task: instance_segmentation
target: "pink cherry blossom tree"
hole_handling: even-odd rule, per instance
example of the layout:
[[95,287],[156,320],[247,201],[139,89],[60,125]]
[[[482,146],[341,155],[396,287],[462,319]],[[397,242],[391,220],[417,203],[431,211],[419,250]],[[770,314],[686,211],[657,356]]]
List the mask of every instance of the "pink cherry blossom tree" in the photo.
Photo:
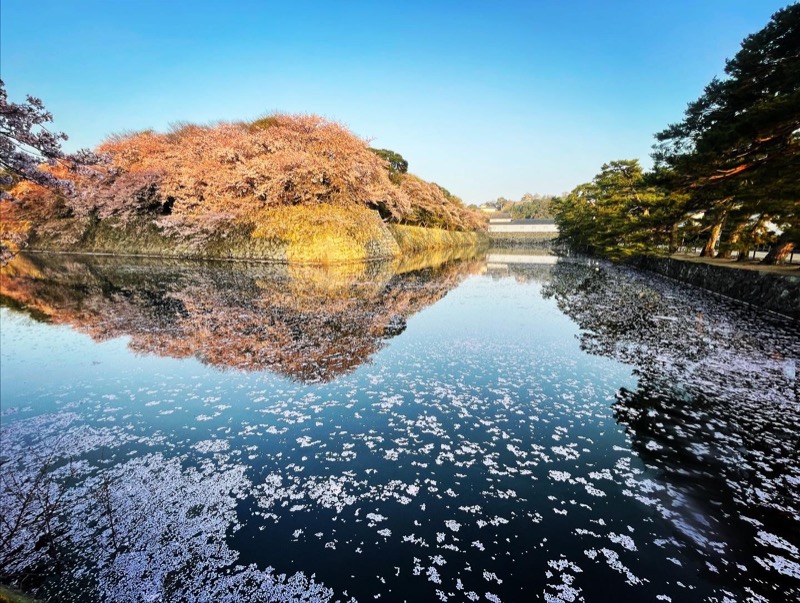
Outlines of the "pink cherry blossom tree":
[[67,140],[67,134],[50,131],[45,124],[53,122],[53,117],[40,99],[28,95],[24,103],[9,102],[4,82],[0,79],[0,198],[6,198],[10,196],[5,188],[21,180],[29,181],[47,187],[57,189],[66,194],[71,194],[73,190],[72,182],[63,178],[59,178],[43,166],[54,166],[61,162],[74,169],[98,163],[102,159],[92,152],[84,150],[68,155],[61,150],[61,142]]

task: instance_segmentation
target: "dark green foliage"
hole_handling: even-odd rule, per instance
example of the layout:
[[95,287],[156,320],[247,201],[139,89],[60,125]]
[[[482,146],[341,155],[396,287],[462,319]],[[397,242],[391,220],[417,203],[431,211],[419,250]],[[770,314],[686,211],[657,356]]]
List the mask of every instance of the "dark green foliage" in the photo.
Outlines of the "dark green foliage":
[[512,218],[516,220],[525,219],[548,219],[553,218],[553,213],[552,204],[556,197],[545,195],[526,193],[518,201],[514,201],[500,197],[483,205],[494,207],[496,210],[510,213]]
[[[683,176],[685,186],[719,186],[730,178],[742,179],[746,173],[763,171],[797,154],[797,131],[800,126],[800,5],[796,4],[777,12],[763,30],[746,38],[736,56],[725,64],[726,79],[713,79],[700,98],[689,105],[682,122],[672,125],[656,135],[658,142],[654,156],[657,162],[676,169]],[[800,189],[795,181],[792,193],[796,196]]]
[[783,231],[785,240],[797,241],[797,233],[800,228],[800,78],[800,4],[793,4],[775,13],[767,27],[743,40],[740,52],[725,64],[726,78],[712,80],[699,99],[689,104],[683,120],[658,133],[654,156],[657,166],[673,172],[671,189],[690,194],[686,209],[702,215],[703,228],[709,233],[704,252],[712,255],[718,238],[726,231],[732,240],[723,241],[722,252],[744,245],[741,235],[755,224],[771,220]]
[[[755,245],[774,241],[776,253],[768,255],[768,261],[779,261],[800,239],[800,4],[793,4],[775,13],[766,28],[744,39],[740,52],[726,63],[724,79],[713,78],[698,100],[689,104],[683,120],[656,134],[657,143],[654,147],[655,171],[645,175],[635,162],[612,162],[589,184],[582,185],[555,204],[562,240],[580,248],[610,256],[661,248],[674,252],[681,241],[695,243],[703,249],[701,255],[715,255],[718,247],[722,255],[745,254]],[[771,236],[766,228],[769,223],[779,227]]]
[[675,218],[673,208],[680,204],[680,200],[669,195],[655,185],[651,177],[646,177],[637,160],[621,160],[602,165],[602,170],[591,183],[581,185],[562,198],[554,199],[553,206],[556,222],[559,227],[559,239],[580,250],[613,257],[633,252],[647,251],[670,243],[671,225]]
[[408,170],[408,162],[399,154],[393,151],[386,149],[378,149],[370,148],[371,151],[388,162],[390,171],[390,176],[396,176],[399,174],[405,174]]
[[525,193],[519,201],[510,204],[502,209],[510,212],[513,219],[547,219],[553,217],[552,207],[552,203],[555,198],[551,196]]

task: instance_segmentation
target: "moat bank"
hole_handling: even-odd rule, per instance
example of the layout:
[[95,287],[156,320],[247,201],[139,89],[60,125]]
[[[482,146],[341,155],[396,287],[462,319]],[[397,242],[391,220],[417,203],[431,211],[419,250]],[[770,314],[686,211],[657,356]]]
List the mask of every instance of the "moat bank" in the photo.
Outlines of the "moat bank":
[[742,269],[734,266],[714,264],[674,258],[651,256],[638,256],[630,260],[631,265],[683,282],[790,317],[800,321],[800,270],[794,274],[778,273],[771,271]]
[[466,232],[384,223],[377,212],[361,207],[317,206],[282,207],[263,212],[253,221],[227,224],[210,234],[205,232],[180,232],[156,225],[150,220],[120,222],[114,219],[96,220],[90,218],[53,220],[31,231],[27,249],[37,251],[168,257],[200,259],[256,260],[293,263],[330,264],[395,258],[405,254],[461,248],[485,248],[489,243],[485,232]]

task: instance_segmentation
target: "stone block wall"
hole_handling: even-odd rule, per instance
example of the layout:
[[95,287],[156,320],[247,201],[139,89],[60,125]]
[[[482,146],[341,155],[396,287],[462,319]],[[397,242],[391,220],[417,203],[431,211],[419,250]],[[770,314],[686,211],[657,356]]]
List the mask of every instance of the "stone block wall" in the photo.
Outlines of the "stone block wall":
[[631,260],[632,265],[683,282],[787,316],[800,321],[800,271],[795,275],[780,274],[762,271],[743,269],[655,256],[639,256]]

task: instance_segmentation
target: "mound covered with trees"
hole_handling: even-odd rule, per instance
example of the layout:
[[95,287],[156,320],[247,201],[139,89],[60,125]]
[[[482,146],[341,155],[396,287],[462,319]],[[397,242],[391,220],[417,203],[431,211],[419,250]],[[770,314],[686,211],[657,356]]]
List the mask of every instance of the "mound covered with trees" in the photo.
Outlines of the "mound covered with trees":
[[252,257],[298,261],[339,261],[396,255],[399,249],[390,228],[411,225],[472,233],[483,228],[483,217],[439,186],[407,173],[407,162],[395,152],[374,149],[340,124],[316,116],[275,114],[255,121],[209,125],[180,124],[163,133],[148,131],[112,136],[95,150],[104,159],[89,169],[75,170],[65,161],[45,169],[69,186],[51,186],[20,178],[8,191],[10,199],[3,200],[3,218],[28,237],[30,245],[37,248],[144,253],[206,257]]
[[698,99],[688,105],[683,120],[656,134],[654,171],[644,172],[636,161],[615,161],[604,165],[592,183],[582,184],[554,204],[561,239],[571,246],[608,256],[663,250],[673,252],[681,246],[700,248],[702,256],[729,256],[736,252],[744,260],[755,246],[770,245],[765,264],[784,260],[800,240],[800,4],[794,3],[775,13],[764,29],[746,38],[736,56],[725,64],[725,77],[712,80]]

